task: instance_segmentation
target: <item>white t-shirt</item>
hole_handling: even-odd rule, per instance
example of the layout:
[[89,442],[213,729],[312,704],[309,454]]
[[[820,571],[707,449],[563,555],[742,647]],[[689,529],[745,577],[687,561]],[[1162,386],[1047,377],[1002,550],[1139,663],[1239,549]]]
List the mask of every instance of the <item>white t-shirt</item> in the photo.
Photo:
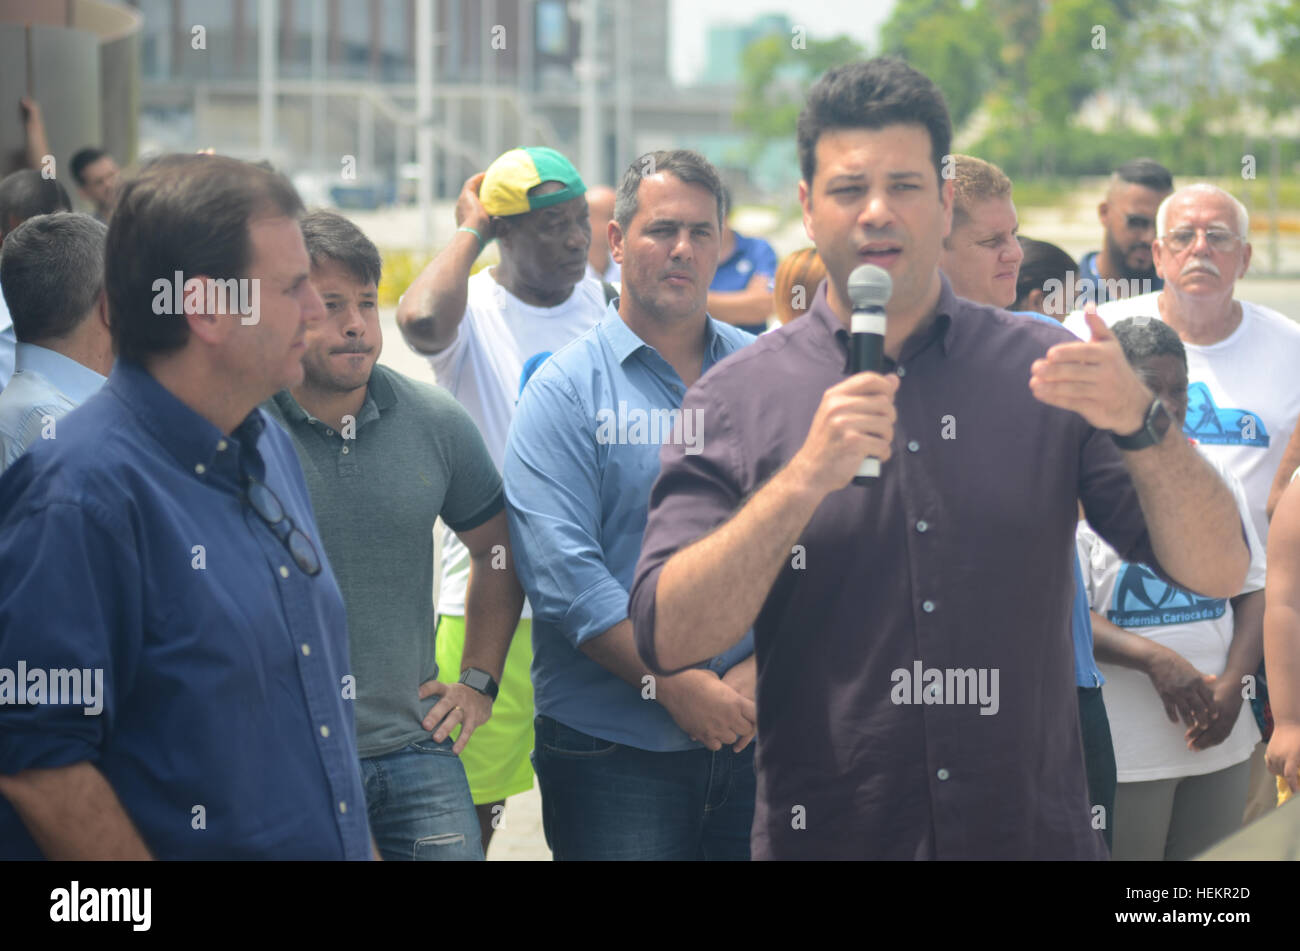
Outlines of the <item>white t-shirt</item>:
[[[1080,522],[1075,536],[1090,608],[1120,627],[1175,650],[1203,674],[1223,675],[1233,632],[1233,610],[1230,600],[1205,598],[1166,583],[1144,565],[1127,563],[1084,522]],[[1161,699],[1147,674],[1113,664],[1098,664],[1106,681],[1103,694],[1114,746],[1118,782],[1141,782],[1217,772],[1248,759],[1261,736],[1248,701],[1244,701],[1231,734],[1220,744],[1198,752],[1186,749],[1185,724],[1169,722]],[[1232,490],[1245,525],[1252,557],[1242,594],[1264,588],[1265,552],[1249,518],[1246,497],[1239,481],[1220,462],[1206,456]]]
[[[482,435],[498,472],[502,471],[506,439],[519,394],[523,365],[536,353],[554,353],[599,322],[606,308],[601,282],[583,278],[565,302],[553,308],[531,306],[511,294],[490,275],[491,268],[484,268],[468,280],[467,308],[452,345],[429,357],[438,384],[448,389],[470,414]],[[463,617],[470,562],[468,551],[449,529],[444,536],[441,583],[437,607],[439,613]],[[532,617],[526,602],[523,617]]]
[[[1267,544],[1268,525],[1265,511],[1268,495],[1300,412],[1300,326],[1277,311],[1241,300],[1242,322],[1228,338],[1208,346],[1185,344],[1189,374],[1189,401],[1185,430],[1203,449],[1207,457],[1223,462],[1242,483],[1250,508],[1251,518],[1261,539]],[[1108,326],[1123,318],[1145,315],[1159,319],[1158,292],[1102,304],[1097,312]],[[1068,316],[1063,325],[1085,340],[1091,335],[1080,311]]]

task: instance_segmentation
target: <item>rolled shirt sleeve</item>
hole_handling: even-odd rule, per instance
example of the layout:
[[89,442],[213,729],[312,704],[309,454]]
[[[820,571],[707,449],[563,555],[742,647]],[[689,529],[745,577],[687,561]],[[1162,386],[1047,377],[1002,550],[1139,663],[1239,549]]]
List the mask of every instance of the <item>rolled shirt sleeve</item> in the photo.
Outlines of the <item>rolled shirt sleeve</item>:
[[[28,704],[18,704],[17,685],[0,684],[0,700],[4,706],[5,729],[0,730],[0,774],[13,775],[32,768],[54,768],[97,759],[115,723],[119,696],[128,691],[131,672],[141,647],[130,633],[142,630],[137,594],[142,584],[135,554],[120,542],[131,533],[94,504],[54,501],[36,508],[20,504],[10,508],[0,527],[0,577],[6,580],[0,595],[0,677],[19,679],[19,671],[41,671],[46,681],[46,695],[40,703],[28,693]],[[81,703],[52,702],[51,672],[75,671],[92,676],[92,684],[82,683]],[[0,489],[0,499],[13,503],[16,493]],[[22,460],[9,475],[20,475],[26,468]],[[14,488],[19,480],[5,478],[4,489]],[[89,697],[88,686],[98,695]]]
[[651,491],[648,519],[631,594],[629,612],[633,622],[638,651],[644,664],[657,674],[668,675],[685,668],[667,670],[658,661],[655,636],[656,587],[664,564],[680,549],[705,536],[735,513],[749,488],[741,464],[740,445],[723,403],[713,399],[707,376],[686,392],[682,407],[684,413],[699,410],[709,437],[700,441],[699,452],[688,453],[684,445],[665,443],[660,452],[661,469]]
[[537,618],[551,622],[575,648],[604,633],[628,616],[628,594],[606,565],[601,543],[599,476],[593,412],[588,412],[568,380],[555,373],[535,376],[522,393],[509,433],[503,466],[509,526],[517,571]]

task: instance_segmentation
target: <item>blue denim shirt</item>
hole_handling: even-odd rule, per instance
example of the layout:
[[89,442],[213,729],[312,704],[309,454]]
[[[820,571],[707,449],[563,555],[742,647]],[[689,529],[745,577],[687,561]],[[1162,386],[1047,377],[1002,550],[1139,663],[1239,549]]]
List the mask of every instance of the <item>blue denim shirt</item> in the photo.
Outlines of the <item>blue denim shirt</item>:
[[[320,543],[300,465],[288,436],[256,409],[228,437],[176,398],[140,366],[119,360],[103,389],[59,422],[57,439],[39,442],[0,478],[0,678],[6,671],[74,669],[101,672],[96,714],[87,696],[61,696],[63,702],[0,706],[0,774],[90,762],[101,771],[156,858],[368,859],[371,851],[347,682],[349,667],[344,605]],[[314,579],[301,571],[272,530],[241,499],[241,472],[265,482],[320,553],[323,569]],[[32,858],[40,855],[13,808],[0,797],[0,855]]]
[[[581,652],[578,647],[628,618],[628,598],[647,517],[651,487],[659,471],[659,447],[664,438],[708,439],[708,421],[668,431],[686,388],[674,368],[627,326],[611,303],[602,322],[545,361],[524,387],[508,437],[504,465],[508,518],[517,570],[533,608],[533,677],[536,711],[572,728],[603,739],[656,752],[702,748],[677,727],[667,710]],[[703,370],[754,339],[750,334],[709,318]],[[753,652],[752,633],[709,665],[720,675]]]
[[[1087,593],[1077,553],[1074,558],[1074,569],[1075,589],[1071,610],[1076,682],[1077,687],[1101,687],[1105,682],[1094,657],[1092,626]],[[1029,317],[1052,324],[1060,323],[1045,315],[1032,312],[1014,312],[1020,315]]]

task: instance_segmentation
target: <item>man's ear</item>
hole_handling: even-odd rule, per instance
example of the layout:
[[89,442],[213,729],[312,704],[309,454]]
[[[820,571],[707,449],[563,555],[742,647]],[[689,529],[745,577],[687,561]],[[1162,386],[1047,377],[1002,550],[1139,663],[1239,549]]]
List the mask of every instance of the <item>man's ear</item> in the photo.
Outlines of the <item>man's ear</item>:
[[1108,201],[1104,200],[1098,204],[1097,209],[1098,217],[1099,221],[1104,227],[1108,227],[1108,216],[1109,210]]
[[[1040,288],[1034,288],[1029,291],[1026,296],[1025,301],[1027,309],[1033,312],[1047,314],[1043,307],[1044,301],[1046,296],[1044,291]],[[1055,316],[1048,313],[1047,316]]]
[[109,315],[109,309],[107,299],[106,288],[101,288],[94,305],[94,310],[93,319],[99,320],[106,332],[110,330]]
[[612,217],[608,225],[607,237],[611,258],[622,267],[624,252],[623,248],[624,236],[623,231],[616,221]]
[[1158,237],[1152,243],[1152,250],[1153,266],[1159,279],[1167,280],[1163,266],[1164,245]]
[[800,180],[798,188],[798,196],[802,209],[802,216],[806,235],[816,245],[816,240],[811,219],[812,201],[812,194],[810,185],[806,181]]
[[1253,250],[1252,245],[1248,242],[1244,242],[1244,252],[1241,266],[1237,275],[1237,279],[1244,277],[1247,272],[1252,256]]
[[943,179],[940,191],[940,198],[945,217],[945,223],[942,235],[945,247],[952,232],[954,205],[955,185],[953,179]]
[[183,316],[187,321],[192,335],[204,343],[216,346],[225,342],[234,327],[240,324],[231,314],[209,313],[208,302],[215,302],[217,297],[212,286],[212,278],[204,273],[186,279],[182,295]]

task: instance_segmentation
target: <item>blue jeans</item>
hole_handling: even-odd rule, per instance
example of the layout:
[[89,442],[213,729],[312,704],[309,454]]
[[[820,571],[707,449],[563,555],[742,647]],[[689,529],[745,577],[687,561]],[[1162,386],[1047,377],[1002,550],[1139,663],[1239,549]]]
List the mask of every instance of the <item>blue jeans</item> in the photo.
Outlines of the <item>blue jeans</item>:
[[726,746],[716,753],[701,749],[673,752],[651,752],[589,736],[543,715],[535,719],[536,740],[532,757],[541,792],[544,833],[555,860],[749,860],[756,787],[752,742],[739,755]]
[[462,763],[452,750],[453,742],[449,739],[439,743],[427,738],[385,755],[360,759],[370,827],[384,861],[482,860],[484,856],[479,825]]

